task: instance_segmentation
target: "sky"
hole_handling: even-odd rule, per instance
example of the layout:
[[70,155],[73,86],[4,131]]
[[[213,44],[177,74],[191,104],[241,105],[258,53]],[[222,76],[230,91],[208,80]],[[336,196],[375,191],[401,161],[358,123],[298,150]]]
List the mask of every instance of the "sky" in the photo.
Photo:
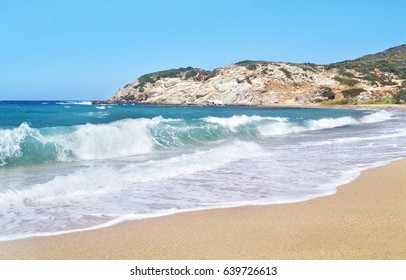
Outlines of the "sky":
[[81,0],[60,1],[42,0],[0,0],[0,100],[102,100],[110,98],[116,91],[144,74],[167,69],[192,66],[209,70],[247,59],[285,62],[325,64],[355,58],[406,43],[406,0],[351,0],[328,1],[322,0],[230,0],[138,0],[91,1]]

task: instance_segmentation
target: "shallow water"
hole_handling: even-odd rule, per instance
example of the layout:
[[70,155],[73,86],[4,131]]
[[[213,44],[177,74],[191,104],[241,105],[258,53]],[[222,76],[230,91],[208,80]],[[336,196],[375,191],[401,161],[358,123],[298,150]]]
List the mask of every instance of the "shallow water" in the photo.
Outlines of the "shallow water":
[[303,200],[334,193],[337,186],[354,179],[363,170],[406,156],[406,112],[395,110],[380,111],[366,110],[279,108],[205,107],[188,107],[125,105],[92,105],[88,102],[56,101],[36,102],[0,102],[0,240],[4,240],[105,226],[123,220],[150,217],[191,210],[236,205],[284,203]]

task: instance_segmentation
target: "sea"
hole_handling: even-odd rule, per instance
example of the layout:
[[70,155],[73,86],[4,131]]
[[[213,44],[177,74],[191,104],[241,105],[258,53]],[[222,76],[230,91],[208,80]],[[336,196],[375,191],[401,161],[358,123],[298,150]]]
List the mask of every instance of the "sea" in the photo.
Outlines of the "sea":
[[0,106],[0,241],[81,231],[109,226],[123,221],[162,216],[180,212],[248,205],[262,205],[298,202],[335,193],[338,186],[353,180],[364,170],[406,157],[406,111],[390,109],[384,110],[362,109],[284,108],[209,106],[157,106],[130,104],[114,105],[94,105],[89,101],[1,101]]

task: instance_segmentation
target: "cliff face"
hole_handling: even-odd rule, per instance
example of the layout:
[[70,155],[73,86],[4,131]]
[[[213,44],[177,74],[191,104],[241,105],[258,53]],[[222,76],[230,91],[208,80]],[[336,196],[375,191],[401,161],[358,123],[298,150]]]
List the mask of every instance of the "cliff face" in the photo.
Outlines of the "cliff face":
[[209,71],[189,67],[158,72],[145,75],[121,89],[112,97],[111,102],[130,102],[154,104],[173,104],[184,105],[188,104],[201,105],[259,105],[263,106],[279,104],[308,104],[337,99],[346,99],[366,101],[390,98],[398,92],[405,84],[403,77],[394,71],[383,71],[378,67],[366,70],[335,65],[322,66],[311,64],[298,64],[255,61],[245,61]]

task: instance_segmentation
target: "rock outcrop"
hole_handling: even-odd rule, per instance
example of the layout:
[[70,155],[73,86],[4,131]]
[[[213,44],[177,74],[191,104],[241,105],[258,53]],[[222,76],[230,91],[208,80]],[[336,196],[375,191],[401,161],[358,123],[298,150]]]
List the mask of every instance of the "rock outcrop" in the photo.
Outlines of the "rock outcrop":
[[381,71],[378,67],[372,70],[364,71],[357,69],[309,64],[299,64],[256,61],[244,61],[209,71],[191,67],[168,70],[145,75],[121,89],[113,96],[110,102],[129,102],[153,104],[200,105],[232,105],[265,106],[278,104],[293,105],[320,103],[329,100],[346,98],[364,101],[379,100],[385,98],[391,98],[401,89],[405,86],[405,81],[399,73]]

